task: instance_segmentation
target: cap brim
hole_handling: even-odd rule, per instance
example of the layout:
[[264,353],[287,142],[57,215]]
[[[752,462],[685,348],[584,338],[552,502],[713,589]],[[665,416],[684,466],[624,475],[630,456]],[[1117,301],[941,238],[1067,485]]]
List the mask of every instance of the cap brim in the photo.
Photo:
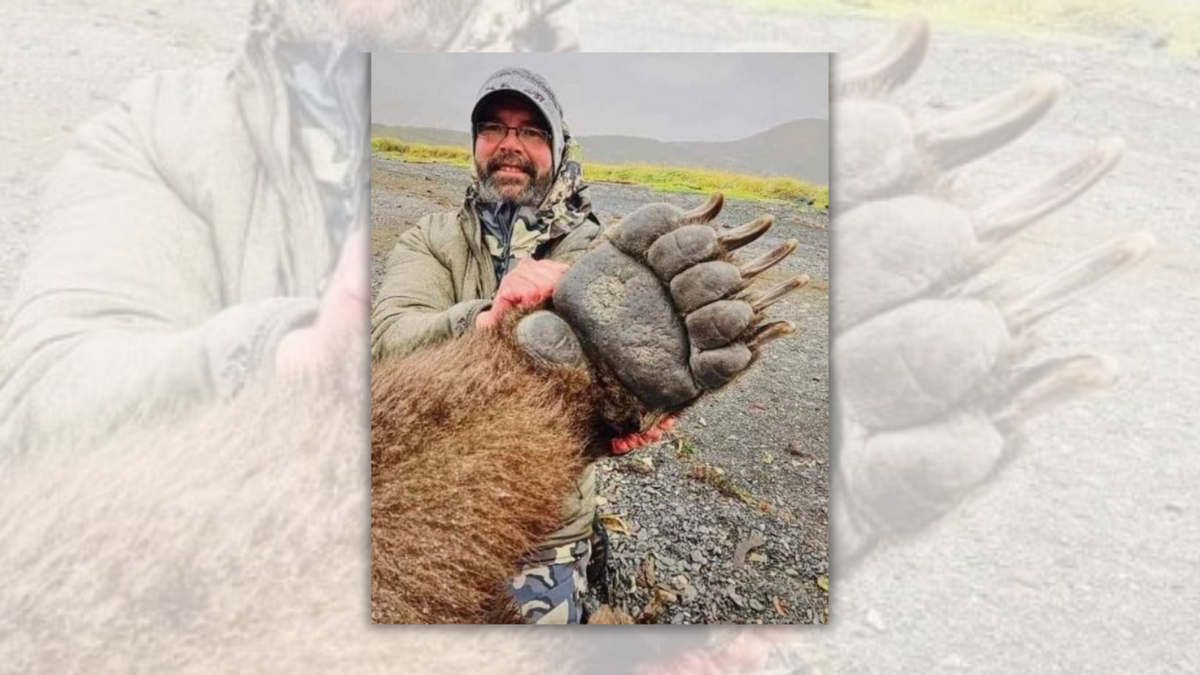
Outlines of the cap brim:
[[553,130],[548,111],[537,101],[518,89],[510,88],[503,88],[489,92],[478,100],[471,112],[471,120],[472,126],[480,121],[479,116],[492,99],[498,96],[505,95],[517,96],[526,101],[536,110],[541,117],[541,121],[543,128],[549,131]]

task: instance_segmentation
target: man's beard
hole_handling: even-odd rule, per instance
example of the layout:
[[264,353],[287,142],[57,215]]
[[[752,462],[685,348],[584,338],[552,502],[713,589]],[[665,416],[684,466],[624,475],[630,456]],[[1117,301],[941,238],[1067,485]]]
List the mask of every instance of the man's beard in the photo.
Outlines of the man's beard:
[[363,50],[422,51],[438,48],[453,37],[466,20],[474,6],[476,0],[258,0],[271,8],[282,20],[285,32],[293,39],[309,41],[345,41]]
[[[539,176],[532,162],[513,155],[493,156],[485,165],[476,164],[477,173],[480,179],[480,199],[487,203],[508,203],[518,206],[539,206],[549,191],[552,182],[550,173],[546,172]],[[503,166],[515,166],[525,173],[529,180],[523,190],[516,195],[506,196],[502,193],[507,181],[503,178],[497,179],[496,172]]]

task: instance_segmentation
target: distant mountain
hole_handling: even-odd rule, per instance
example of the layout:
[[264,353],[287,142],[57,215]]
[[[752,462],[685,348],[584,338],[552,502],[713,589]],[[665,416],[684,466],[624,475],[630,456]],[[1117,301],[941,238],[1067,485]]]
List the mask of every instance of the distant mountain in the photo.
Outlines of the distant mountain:
[[466,148],[470,147],[470,137],[467,132],[421,127],[391,126],[379,124],[371,124],[371,137],[386,136],[402,139],[407,142],[437,145],[457,146]]
[[[726,142],[665,142],[647,138],[624,136],[592,136],[579,138],[584,158],[590,161],[612,164],[639,163],[719,169],[764,176],[792,176],[815,184],[827,184],[829,176],[828,158],[829,130],[828,120],[805,119],[792,121],[743,139]],[[412,142],[469,147],[470,139],[466,132],[418,127],[391,126],[372,124],[372,136],[391,136]]]

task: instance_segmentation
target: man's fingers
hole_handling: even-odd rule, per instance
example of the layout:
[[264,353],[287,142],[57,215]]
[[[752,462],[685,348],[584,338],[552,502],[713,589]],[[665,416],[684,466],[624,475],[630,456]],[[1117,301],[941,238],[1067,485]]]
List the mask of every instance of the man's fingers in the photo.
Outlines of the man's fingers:
[[552,295],[557,278],[549,274],[541,274],[536,279],[532,280],[534,284],[539,290],[540,293],[546,297],[550,297]]
[[491,321],[493,320],[512,307],[513,307],[517,299],[512,298],[507,295],[497,294],[493,301],[491,310],[488,313],[492,315]]
[[502,280],[494,298],[492,309],[486,318],[481,314],[477,321],[477,326],[484,327],[494,325],[509,310],[516,307],[534,307],[540,305],[553,295],[554,286],[570,266],[561,263],[550,261],[537,261],[524,258],[519,260],[516,267]]
[[518,261],[517,265],[513,270],[513,274],[550,273],[560,275],[567,270],[570,266],[560,262],[549,260],[534,260],[530,258],[523,258]]
[[552,285],[556,283],[569,269],[569,265],[563,263],[552,261],[541,261],[545,263],[540,269],[545,274]]
[[503,293],[496,296],[505,298],[511,306],[531,306],[539,304],[551,296],[552,286],[539,284],[525,279],[514,279]]
[[556,263],[551,263],[546,266],[540,266],[529,268],[523,276],[538,287],[546,289],[547,294],[552,293],[554,286],[566,271],[567,267]]
[[506,307],[519,306],[525,303],[527,295],[533,287],[519,279],[515,279],[500,288],[495,297],[494,303]]
[[522,259],[513,273],[519,277],[528,278],[542,284],[554,285],[562,277],[569,268],[566,264],[554,261]]
[[370,292],[369,267],[368,263],[369,255],[368,241],[365,229],[359,229],[349,236],[344,243],[330,283],[330,292],[340,294],[346,301],[360,301],[369,304]]
[[[355,339],[355,335],[368,330],[370,311],[370,298],[368,256],[368,241],[365,230],[359,230],[349,236],[345,242],[323,295],[314,334],[314,344],[324,345],[324,349],[335,350],[349,340]],[[313,362],[324,357],[318,354],[311,354]]]

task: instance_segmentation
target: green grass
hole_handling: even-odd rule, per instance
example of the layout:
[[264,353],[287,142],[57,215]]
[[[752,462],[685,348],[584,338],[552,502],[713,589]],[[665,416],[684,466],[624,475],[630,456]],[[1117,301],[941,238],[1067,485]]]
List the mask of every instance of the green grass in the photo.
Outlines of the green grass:
[[372,147],[373,153],[415,163],[426,163],[437,162],[469,167],[471,163],[471,155],[466,149],[452,146],[437,146],[413,143],[406,143],[394,138],[384,137],[372,138]]
[[894,18],[917,15],[926,17],[937,24],[950,25],[1009,36],[1037,36],[1044,39],[1086,40],[1112,45],[1116,37],[1138,29],[1168,35],[1167,52],[1194,57],[1200,47],[1200,13],[1192,0],[727,0],[732,5],[756,11],[834,14]]
[[643,185],[659,191],[670,192],[710,193],[720,191],[730,198],[765,201],[797,202],[811,202],[815,208],[828,209],[828,187],[809,184],[794,178],[752,176],[716,170],[660,166],[644,164],[626,165],[613,165],[584,163],[584,174],[588,180]]
[[[828,186],[811,184],[789,177],[762,177],[708,169],[660,166],[647,164],[611,165],[584,161],[582,165],[585,179],[590,182],[608,182],[639,185],[663,192],[707,193],[720,191],[730,198],[762,201],[811,203],[815,208],[828,209]],[[394,138],[380,137],[371,140],[374,154],[417,163],[437,162],[467,167],[471,166],[472,159],[468,149],[449,146],[435,146],[413,143],[406,143]]]

